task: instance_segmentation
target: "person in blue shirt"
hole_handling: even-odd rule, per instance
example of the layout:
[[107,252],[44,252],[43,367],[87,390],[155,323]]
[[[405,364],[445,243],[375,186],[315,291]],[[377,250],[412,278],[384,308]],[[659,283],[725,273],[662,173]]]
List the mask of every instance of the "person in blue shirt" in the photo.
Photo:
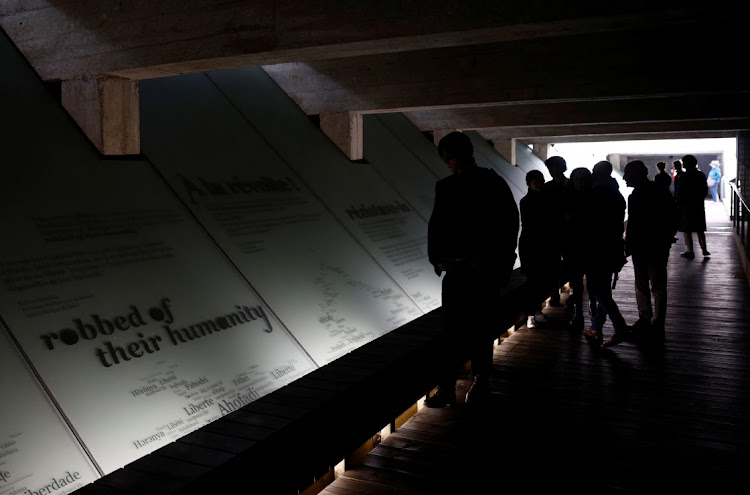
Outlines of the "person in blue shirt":
[[718,160],[713,160],[710,165],[712,167],[708,175],[708,183],[711,194],[714,202],[718,202],[720,198],[718,190],[720,183],[721,179],[721,175],[720,164]]

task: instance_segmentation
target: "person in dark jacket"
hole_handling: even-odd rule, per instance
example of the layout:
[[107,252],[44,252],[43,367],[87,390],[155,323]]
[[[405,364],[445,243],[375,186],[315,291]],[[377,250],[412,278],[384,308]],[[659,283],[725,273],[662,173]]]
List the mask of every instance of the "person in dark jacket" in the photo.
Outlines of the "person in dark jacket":
[[[563,228],[563,260],[570,288],[570,293],[566,305],[573,310],[573,315],[569,322],[571,330],[582,332],[585,324],[584,301],[584,294],[586,287],[584,280],[587,257],[587,248],[590,242],[588,235],[590,219],[590,205],[592,182],[592,175],[590,169],[583,167],[577,167],[570,173],[569,186],[564,202],[560,207],[564,211]],[[594,301],[589,290],[589,312],[593,315]]]
[[538,325],[549,322],[549,316],[542,311],[542,303],[555,294],[559,295],[559,287],[558,274],[550,267],[556,267],[561,259],[558,254],[548,246],[549,238],[548,218],[549,208],[542,193],[542,188],[545,181],[543,173],[539,170],[533,169],[526,174],[526,180],[528,192],[520,201],[521,231],[519,239],[518,250],[521,264],[520,268],[527,280],[526,285],[528,289],[528,306],[525,311],[527,315],[527,328],[534,328]]
[[679,183],[679,179],[684,170],[682,163],[680,160],[673,161],[672,174],[672,190],[671,188],[672,195],[676,197],[678,190]]
[[707,176],[698,167],[698,162],[694,155],[685,155],[682,160],[684,170],[680,177],[680,184],[676,198],[679,214],[679,220],[678,231],[682,232],[687,251],[682,252],[681,256],[688,259],[695,259],[692,234],[696,233],[704,258],[708,258],[710,254],[707,249],[705,233],[706,229],[705,200],[708,193]]
[[667,189],[669,189],[672,184],[672,178],[670,174],[666,170],[666,162],[660,161],[656,164],[657,172],[654,178],[654,182],[661,185]]
[[[592,178],[593,183],[589,202],[590,220],[586,241],[585,258],[586,283],[589,293],[596,302],[596,308],[591,320],[591,327],[585,331],[584,335],[605,347],[610,347],[626,340],[628,335],[627,325],[612,295],[612,285],[614,277],[626,263],[623,238],[626,202],[619,190],[619,185],[611,175],[614,166],[608,161],[600,161],[593,167]],[[612,337],[603,343],[602,329],[609,315],[614,330]]]
[[[489,374],[492,365],[493,343],[500,332],[493,320],[493,309],[498,304],[494,294],[509,281],[515,263],[519,229],[519,210],[507,182],[493,170],[478,166],[473,155],[473,146],[468,136],[460,132],[452,132],[441,139],[438,145],[438,152],[452,174],[436,182],[434,205],[428,224],[428,256],[437,276],[444,274],[442,282],[442,310],[445,317],[444,332],[453,349],[465,349],[471,362],[474,382],[465,399],[470,403],[480,401],[489,391]],[[424,402],[429,407],[441,407],[456,403],[455,384],[467,356],[463,356],[456,362],[446,362],[446,370],[434,395]]]
[[631,257],[634,271],[636,300],[639,316],[638,320],[631,329],[639,337],[652,336],[663,337],[667,306],[667,265],[670,251],[677,229],[677,215],[676,204],[669,192],[648,179],[648,170],[642,161],[636,160],[628,163],[625,168],[623,177],[627,185],[634,188],[628,199],[628,218],[626,223],[625,244],[625,255]]
[[557,289],[550,299],[550,306],[557,307],[561,306],[560,290],[569,280],[564,258],[564,208],[566,203],[565,199],[569,184],[569,180],[565,175],[567,168],[566,160],[561,156],[556,155],[548,158],[544,163],[552,179],[543,184],[542,191],[547,208],[548,232],[546,246],[553,254],[555,261],[549,268],[557,277]]

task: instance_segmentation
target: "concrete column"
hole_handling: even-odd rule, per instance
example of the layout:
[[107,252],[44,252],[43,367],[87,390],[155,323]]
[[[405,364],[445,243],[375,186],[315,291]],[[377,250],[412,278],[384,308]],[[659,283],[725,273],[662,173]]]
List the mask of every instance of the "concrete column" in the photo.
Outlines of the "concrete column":
[[100,152],[105,155],[140,154],[139,101],[138,86],[136,80],[104,75],[94,77],[62,81],[61,87],[62,105]]
[[513,138],[509,139],[496,139],[492,141],[494,149],[509,163],[514,166],[518,165],[517,164],[516,151],[516,140]]
[[549,143],[533,143],[533,153],[537,156],[544,162],[549,156]]
[[339,149],[351,160],[359,160],[363,159],[363,123],[362,114],[357,112],[344,112],[328,113],[324,112],[319,115],[320,119],[320,128]]

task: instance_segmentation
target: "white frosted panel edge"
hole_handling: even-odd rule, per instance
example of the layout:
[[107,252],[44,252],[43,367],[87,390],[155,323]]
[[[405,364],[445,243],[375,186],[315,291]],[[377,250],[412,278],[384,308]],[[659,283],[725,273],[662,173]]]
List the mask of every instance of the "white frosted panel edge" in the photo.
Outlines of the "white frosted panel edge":
[[70,429],[61,416],[9,337],[4,326],[0,324],[0,386],[4,396],[0,410],[0,495],[39,493],[67,494],[99,478],[99,474]]

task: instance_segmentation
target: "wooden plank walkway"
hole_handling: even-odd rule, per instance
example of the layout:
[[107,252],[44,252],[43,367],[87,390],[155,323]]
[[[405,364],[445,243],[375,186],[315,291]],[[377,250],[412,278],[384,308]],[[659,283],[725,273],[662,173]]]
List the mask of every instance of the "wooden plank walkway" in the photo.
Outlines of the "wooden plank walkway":
[[[712,493],[735,492],[747,483],[744,476],[750,464],[750,290],[724,205],[706,202],[708,225],[707,240],[711,258],[687,260],[678,255],[685,248],[681,233],[669,259],[668,306],[665,341],[660,344],[625,343],[604,350],[591,346],[579,332],[571,332],[563,324],[563,308],[545,308],[555,319],[544,328],[521,327],[495,348],[490,400],[482,406],[459,405],[441,409],[423,408],[319,493],[326,495],[361,495],[439,493],[501,493],[516,489],[532,494],[548,490],[576,493],[645,493],[708,490]],[[630,260],[621,273],[614,295],[629,325],[637,319]],[[469,380],[462,380],[457,393],[461,400]],[[608,322],[604,329],[606,340],[613,330]],[[388,391],[372,391],[372,401]]]

